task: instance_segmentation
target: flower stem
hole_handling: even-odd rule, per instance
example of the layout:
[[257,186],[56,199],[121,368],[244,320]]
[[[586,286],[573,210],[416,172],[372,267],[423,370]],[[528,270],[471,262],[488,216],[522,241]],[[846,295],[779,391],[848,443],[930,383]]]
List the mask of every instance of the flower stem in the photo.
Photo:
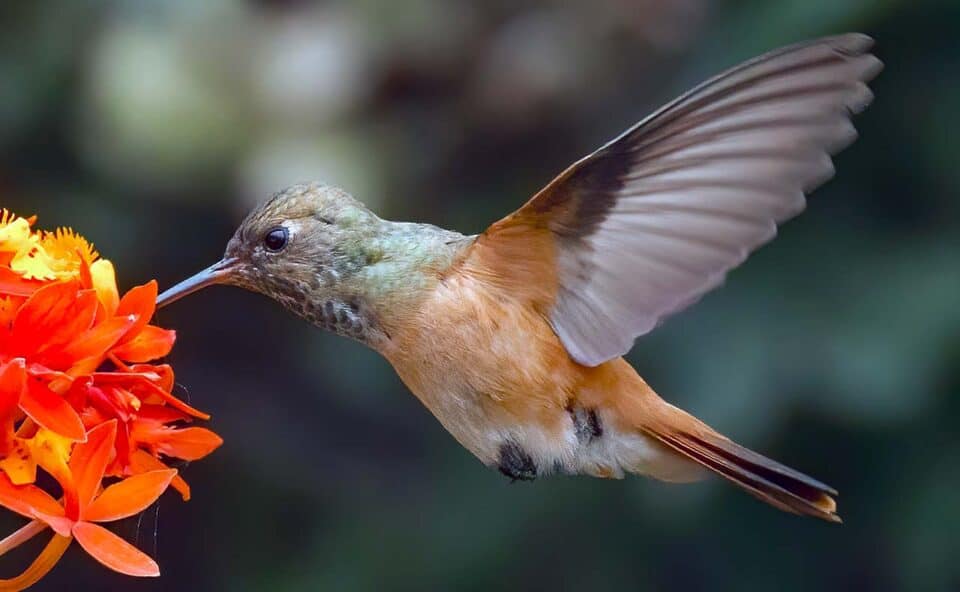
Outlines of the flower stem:
[[132,369],[122,361],[114,354],[111,352],[107,354],[107,358],[120,370],[124,372],[132,372]]
[[23,544],[47,528],[46,523],[38,520],[33,520],[15,532],[0,541],[0,556]]
[[53,568],[62,556],[72,541],[72,537],[65,537],[55,534],[45,548],[29,567],[17,577],[0,581],[0,592],[19,592],[35,584]]

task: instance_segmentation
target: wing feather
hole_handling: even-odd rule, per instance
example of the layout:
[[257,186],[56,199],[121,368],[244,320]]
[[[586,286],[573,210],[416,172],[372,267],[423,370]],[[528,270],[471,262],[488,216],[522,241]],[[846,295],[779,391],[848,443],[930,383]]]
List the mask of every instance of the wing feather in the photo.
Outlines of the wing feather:
[[521,209],[492,226],[476,242],[472,256],[475,268],[497,262],[484,273],[517,276],[505,267],[517,265],[515,257],[489,255],[512,247],[518,232],[550,232],[556,248],[540,252],[556,270],[556,285],[545,312],[570,355],[581,363],[593,366],[629,351],[635,338],[653,329],[665,317],[685,307],[722,282],[726,273],[745,260],[749,253],[775,236],[778,224],[798,214],[805,206],[805,195],[834,175],[831,156],[857,138],[850,117],[870,104],[873,95],[866,84],[883,66],[869,51],[873,40],[861,34],[846,34],[787,47],[750,60],[694,88],[563,172]]

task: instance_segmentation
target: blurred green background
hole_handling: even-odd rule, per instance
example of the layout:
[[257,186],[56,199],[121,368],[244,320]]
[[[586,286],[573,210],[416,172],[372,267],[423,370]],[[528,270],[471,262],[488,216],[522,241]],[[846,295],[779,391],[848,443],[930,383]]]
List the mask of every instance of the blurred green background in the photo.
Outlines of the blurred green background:
[[[37,590],[819,590],[960,590],[960,166],[960,2],[926,0],[614,0],[572,1],[366,0],[349,3],[220,0],[6,1],[0,9],[0,205],[40,215],[41,226],[73,225],[117,264],[123,289],[155,277],[165,286],[213,262],[248,207],[285,185],[318,178],[343,186],[387,218],[417,220],[474,232],[516,207],[561,169],[689,86],[726,67],[782,44],[853,29],[873,35],[887,68],[873,86],[878,100],[857,122],[862,139],[837,159],[838,177],[814,195],[808,210],[701,303],[640,342],[629,358],[662,394],[742,442],[838,488],[842,527],[779,513],[717,481],[678,487],[636,478],[615,482],[559,477],[513,486],[457,445],[404,388],[385,362],[363,347],[307,327],[261,297],[226,288],[212,289],[162,312],[159,322],[180,332],[172,361],[194,404],[211,412],[227,444],[211,457],[184,469],[195,498],[185,505],[173,494],[120,532],[159,559],[164,576],[148,582],[114,576],[75,549]],[[3,559],[3,576],[20,570],[28,556]]]

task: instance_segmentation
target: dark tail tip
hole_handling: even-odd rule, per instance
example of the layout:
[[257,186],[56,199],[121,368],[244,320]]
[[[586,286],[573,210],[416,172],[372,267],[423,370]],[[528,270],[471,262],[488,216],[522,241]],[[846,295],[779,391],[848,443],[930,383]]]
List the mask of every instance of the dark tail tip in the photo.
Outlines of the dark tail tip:
[[743,447],[717,434],[701,434],[676,433],[655,435],[661,442],[718,474],[763,501],[787,512],[816,517],[830,522],[841,523],[841,519],[836,513],[837,506],[834,497],[838,495],[836,490],[812,478]]

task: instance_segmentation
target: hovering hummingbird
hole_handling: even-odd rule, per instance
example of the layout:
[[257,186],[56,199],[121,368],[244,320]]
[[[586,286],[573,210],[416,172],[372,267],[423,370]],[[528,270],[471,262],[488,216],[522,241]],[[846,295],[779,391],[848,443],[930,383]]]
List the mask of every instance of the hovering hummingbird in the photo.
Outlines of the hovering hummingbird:
[[516,481],[556,472],[617,479],[630,472],[673,482],[695,481],[712,471],[781,510],[839,522],[833,488],[737,444],[689,414],[663,401],[623,358],[635,340],[721,283],[726,273],[776,234],[777,225],[803,210],[806,195],[834,174],[830,156],[856,139],[850,116],[863,110],[873,98],[866,84],[883,68],[867,35],[847,34],[790,46],[755,58],[705,82],[652,114],[606,145],[570,166],[522,207],[474,237],[428,225],[384,221],[341,189],[319,183],[295,185],[276,194],[247,217],[229,242],[223,260],[160,295],[160,307],[211,284],[229,284],[262,293],[314,325],[364,343],[387,358],[407,386],[457,440],[483,462]]

